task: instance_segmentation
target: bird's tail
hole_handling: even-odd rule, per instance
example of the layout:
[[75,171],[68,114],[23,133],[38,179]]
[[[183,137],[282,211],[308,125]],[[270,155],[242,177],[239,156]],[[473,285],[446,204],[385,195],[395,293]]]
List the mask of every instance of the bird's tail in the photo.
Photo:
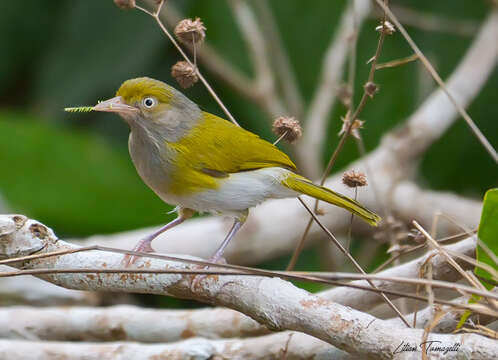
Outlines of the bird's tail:
[[282,181],[282,185],[290,189],[295,191],[343,208],[358,216],[373,226],[377,226],[381,220],[381,217],[363,206],[356,201],[322,186],[316,185],[309,180],[303,177],[293,173],[292,173]]

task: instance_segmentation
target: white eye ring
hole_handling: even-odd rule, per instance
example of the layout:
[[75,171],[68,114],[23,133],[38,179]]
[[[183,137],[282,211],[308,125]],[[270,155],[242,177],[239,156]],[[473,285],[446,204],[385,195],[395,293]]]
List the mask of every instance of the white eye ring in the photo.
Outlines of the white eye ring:
[[146,97],[142,100],[143,106],[149,109],[153,108],[157,103],[157,100],[155,98],[151,97]]

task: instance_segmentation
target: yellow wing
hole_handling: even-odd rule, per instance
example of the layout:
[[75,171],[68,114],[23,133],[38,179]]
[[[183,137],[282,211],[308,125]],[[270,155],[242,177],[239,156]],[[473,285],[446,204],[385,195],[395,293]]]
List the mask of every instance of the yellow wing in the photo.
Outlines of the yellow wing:
[[262,139],[258,136],[214,115],[203,112],[201,122],[177,143],[167,144],[177,152],[176,164],[179,171],[175,172],[171,191],[175,193],[187,193],[194,192],[207,188],[217,188],[216,178],[227,176],[232,173],[269,167],[283,167],[293,170],[297,169],[289,157],[272,144]]

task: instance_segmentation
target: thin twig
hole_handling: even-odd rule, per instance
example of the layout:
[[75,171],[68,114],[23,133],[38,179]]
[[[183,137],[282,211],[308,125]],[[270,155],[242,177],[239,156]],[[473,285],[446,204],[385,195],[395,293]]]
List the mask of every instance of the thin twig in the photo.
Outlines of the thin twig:
[[[312,218],[322,229],[329,237],[332,241],[340,250],[352,263],[357,270],[366,276],[366,273],[353,257],[342,245],[335,237],[320,221],[314,213],[302,199],[299,196],[298,199],[310,214]],[[390,308],[394,311],[401,320],[405,323],[407,327],[411,327],[408,322],[403,315],[396,307],[391,301],[384,293],[379,293]],[[376,287],[373,282],[366,280],[373,288],[377,288]]]
[[196,72],[199,78],[206,88],[211,95],[222,109],[227,116],[234,124],[239,125],[238,123],[218,96],[204,77],[199,70],[193,63],[174,38],[170,33],[162,22],[159,16],[161,10],[165,0],[162,0],[158,5],[156,12],[152,13],[146,9],[140,6],[136,6],[137,9],[153,17],[161,29],[164,33],[170,40],[182,56],[190,65],[196,69]]
[[302,116],[304,105],[304,101],[300,92],[295,75],[290,62],[289,58],[278,29],[277,24],[267,0],[259,0],[251,2],[257,11],[265,34],[272,46],[272,58],[275,60],[274,69],[281,82],[283,94],[286,104],[292,114],[298,118]]
[[473,281],[468,275],[461,267],[446,251],[438,242],[434,240],[430,234],[416,221],[411,222],[424,236],[428,240],[429,246],[434,248],[440,254],[460,273],[460,275],[468,281],[470,285],[475,286],[477,285]]
[[[320,180],[320,185],[323,185],[345,143],[352,130],[353,124],[363,109],[369,97],[369,96],[365,88],[362,97],[358,106],[351,116],[346,117],[347,124],[346,129],[332,155]],[[314,219],[310,218],[305,228],[305,230],[300,240],[295,249],[287,267],[287,270],[292,270],[296,263],[303,248],[313,220]],[[372,61],[367,82],[373,82],[377,60],[380,54],[384,40],[385,32],[381,30],[380,33],[375,54]],[[319,200],[315,200],[314,211],[316,213],[319,204]]]
[[[412,247],[411,248],[398,253],[387,260],[376,268],[372,273],[376,273],[382,270],[390,264],[395,260],[402,256],[423,248],[427,246],[425,242],[424,244],[417,245]],[[448,242],[455,240],[461,240],[469,236],[469,234],[465,232],[466,233],[462,233],[450,236],[436,240],[440,243]],[[477,230],[474,230],[473,233],[477,233]],[[472,232],[471,235],[472,237]]]
[[231,7],[232,11],[246,43],[249,48],[249,53],[251,61],[253,65],[255,76],[255,83],[256,91],[259,95],[260,103],[269,115],[273,117],[287,112],[276,91],[274,74],[271,65],[269,55],[269,45],[265,37],[262,33],[257,23],[256,17],[251,8],[245,0],[229,0],[228,3]]
[[498,163],[498,154],[494,148],[480,130],[466,111],[457,101],[449,91],[444,82],[432,65],[412,39],[403,26],[389,8],[380,0],[375,0],[377,3],[389,17],[392,22],[394,23],[415,53],[417,54],[421,61],[434,79],[463,118],[473,133],[495,162]]

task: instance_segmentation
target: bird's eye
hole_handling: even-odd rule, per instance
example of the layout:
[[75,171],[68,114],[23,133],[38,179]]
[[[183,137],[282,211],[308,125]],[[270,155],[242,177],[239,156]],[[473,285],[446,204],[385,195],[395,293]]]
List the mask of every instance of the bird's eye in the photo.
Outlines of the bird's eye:
[[144,106],[149,109],[155,106],[156,104],[156,99],[152,97],[147,97],[142,100]]

